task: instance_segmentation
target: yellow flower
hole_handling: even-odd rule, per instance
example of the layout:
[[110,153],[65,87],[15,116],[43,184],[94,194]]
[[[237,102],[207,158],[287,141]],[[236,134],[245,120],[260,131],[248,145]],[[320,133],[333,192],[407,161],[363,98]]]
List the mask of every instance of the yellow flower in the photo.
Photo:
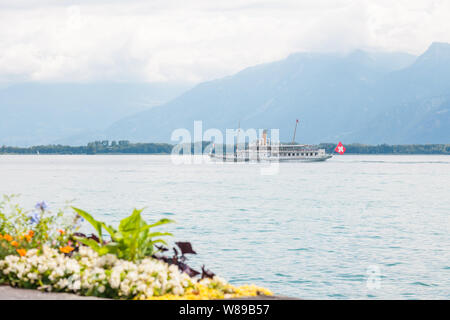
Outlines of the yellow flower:
[[238,287],[235,287],[231,285],[226,285],[220,288],[212,288],[200,283],[196,283],[192,288],[187,288],[184,294],[182,295],[167,294],[159,296],[155,296],[147,297],[147,299],[154,300],[203,300],[218,299],[231,298],[246,297],[262,295],[274,295],[271,291],[267,289],[253,285],[246,285]]
[[16,241],[11,241],[10,244],[15,247],[18,247],[19,245],[20,244]]
[[63,253],[67,253],[65,254],[69,253],[74,250],[74,248],[70,246],[66,246],[64,247],[60,247],[59,250]]
[[27,251],[24,249],[16,249],[16,250],[21,257],[22,255],[22,257],[26,255]]
[[31,242],[32,238],[32,236],[31,236],[27,234],[26,236],[25,234],[25,238],[27,242]]
[[269,295],[273,295],[273,294],[270,290],[260,287],[258,287],[254,285],[244,285],[242,286],[233,288],[234,293],[233,296],[236,297],[248,296]]

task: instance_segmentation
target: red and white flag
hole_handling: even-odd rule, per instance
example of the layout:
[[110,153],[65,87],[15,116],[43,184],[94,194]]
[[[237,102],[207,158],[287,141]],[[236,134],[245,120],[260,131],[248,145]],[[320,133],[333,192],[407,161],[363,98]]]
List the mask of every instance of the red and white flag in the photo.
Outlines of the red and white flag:
[[340,141],[339,144],[336,146],[335,151],[336,152],[342,155],[345,153],[346,149]]

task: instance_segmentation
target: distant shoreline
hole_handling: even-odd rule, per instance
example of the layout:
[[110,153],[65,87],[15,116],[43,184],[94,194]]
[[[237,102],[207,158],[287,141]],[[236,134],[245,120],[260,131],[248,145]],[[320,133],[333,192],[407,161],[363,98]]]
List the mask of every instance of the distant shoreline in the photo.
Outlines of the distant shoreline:
[[[353,144],[345,144],[346,150],[345,154],[365,154],[369,155],[373,154],[396,155],[440,155],[450,155],[450,144],[415,144],[393,145],[383,144],[375,145],[371,145],[359,144],[355,143]],[[325,152],[332,154],[337,144],[327,143],[321,143],[318,147],[323,148],[327,151]]]
[[56,155],[79,156],[83,156],[87,155],[91,156],[108,155],[114,156],[133,155],[152,155],[159,156],[170,155],[170,153],[97,153],[93,154],[83,153],[38,153],[40,154],[32,153],[1,153],[0,151],[0,156],[5,155],[10,155],[31,156],[47,156]]
[[[108,153],[86,154],[80,154],[54,153],[36,154],[32,154],[26,153],[28,154],[14,153],[0,153],[0,157],[3,156],[31,156],[29,157],[36,156],[139,156],[137,155],[146,156],[168,156],[172,154],[166,153]],[[411,155],[418,156],[426,156],[435,155],[450,156],[450,154],[444,153],[350,153],[346,152],[345,154],[341,155],[337,153],[332,153],[333,156],[339,156],[337,157],[346,156],[358,155],[365,156],[363,155],[370,156],[381,156],[385,155],[402,156],[407,156]]]
[[[170,155],[175,145],[164,143],[133,143],[123,140],[118,142],[114,141],[110,142],[105,140],[93,142],[85,146],[75,146],[49,145],[26,147],[12,147],[4,146],[0,147],[0,155],[98,155]],[[450,155],[450,144],[426,144],[392,145],[383,144],[377,145],[349,144],[345,144],[347,154],[374,155],[372,154],[393,155]],[[322,143],[317,146],[326,150],[327,154],[335,154],[334,150],[337,144],[332,143]],[[210,142],[202,142],[201,150],[205,151]],[[194,147],[194,143],[186,148],[190,147],[193,153]]]

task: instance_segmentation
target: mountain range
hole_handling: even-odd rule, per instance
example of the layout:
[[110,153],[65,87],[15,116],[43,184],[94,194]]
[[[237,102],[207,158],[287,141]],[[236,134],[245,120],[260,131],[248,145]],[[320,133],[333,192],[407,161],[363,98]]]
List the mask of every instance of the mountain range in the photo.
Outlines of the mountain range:
[[[300,120],[296,140],[305,143],[336,142],[351,143],[355,142],[377,144],[450,143],[450,43],[434,43],[420,56],[396,52],[375,52],[359,50],[346,54],[330,53],[295,53],[280,61],[249,67],[234,75],[202,83],[159,105],[137,110],[130,107],[131,103],[113,97],[119,94],[108,89],[98,91],[93,100],[70,101],[71,105],[78,108],[79,121],[89,118],[90,109],[101,104],[104,117],[95,126],[95,121],[86,129],[72,128],[72,132],[60,133],[65,125],[51,118],[41,123],[39,136],[44,137],[44,127],[53,132],[53,137],[49,134],[46,141],[73,144],[85,143],[97,139],[124,139],[143,142],[169,142],[173,130],[179,128],[193,129],[193,121],[203,120],[203,129],[214,128],[222,130],[237,127],[239,121],[242,128],[279,128],[281,141],[291,141],[296,118]],[[13,113],[16,118],[0,122],[0,143],[7,141],[19,141],[10,138],[13,125],[20,120],[18,113]],[[118,111],[122,105],[128,114],[117,120],[119,113],[104,101],[110,94]],[[15,100],[9,95],[5,102],[5,96],[0,89],[0,108],[14,106]],[[45,107],[45,101],[35,99],[36,112]],[[24,138],[33,135],[33,128],[23,133]],[[61,95],[61,100],[66,102],[72,98]],[[9,126],[10,130],[3,130],[4,122]],[[151,97],[153,93],[149,91],[146,97]]]
[[123,118],[166,102],[190,88],[185,84],[145,83],[108,83],[18,83],[0,87],[0,145],[23,146],[71,142],[70,144],[85,144],[87,139],[101,134],[113,123]]
[[106,136],[115,138],[124,137],[132,140],[167,141],[175,128],[192,128],[194,120],[203,120],[203,128],[236,128],[239,121],[243,128],[279,128],[281,141],[291,141],[296,118],[300,120],[296,141],[308,143],[332,142],[387,143],[450,143],[450,43],[433,43],[428,50],[418,57],[403,53],[387,53],[355,51],[345,55],[326,53],[296,53],[283,60],[248,68],[232,76],[200,84],[173,100],[163,105],[120,120],[106,130]]

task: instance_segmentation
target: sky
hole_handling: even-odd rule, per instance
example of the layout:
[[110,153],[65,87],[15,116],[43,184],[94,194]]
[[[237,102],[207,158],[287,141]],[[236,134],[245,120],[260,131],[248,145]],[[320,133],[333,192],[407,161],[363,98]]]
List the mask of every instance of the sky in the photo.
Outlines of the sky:
[[229,75],[249,66],[281,59],[295,52],[346,52],[356,49],[365,49],[385,51],[402,51],[420,55],[433,41],[450,42],[450,0],[275,0],[271,1],[255,0],[146,0],[90,0],[76,1],[54,0],[0,0],[0,83],[30,82],[93,82],[98,81],[196,83]]

